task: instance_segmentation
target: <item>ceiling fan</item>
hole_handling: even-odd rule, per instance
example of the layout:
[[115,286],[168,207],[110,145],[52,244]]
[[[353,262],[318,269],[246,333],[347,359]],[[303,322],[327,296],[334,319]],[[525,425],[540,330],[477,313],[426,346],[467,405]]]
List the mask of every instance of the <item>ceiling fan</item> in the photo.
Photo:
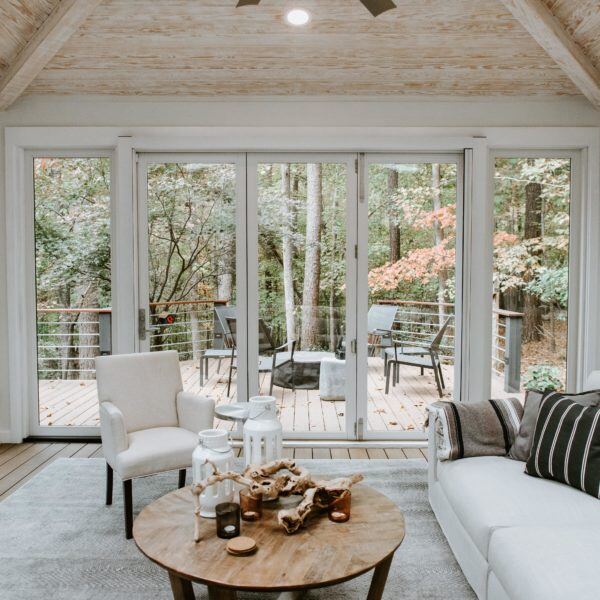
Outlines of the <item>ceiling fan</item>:
[[[395,3],[391,0],[359,0],[371,13],[375,17],[391,9],[396,8]],[[261,0],[239,0],[237,6],[240,7],[251,5],[258,5]]]

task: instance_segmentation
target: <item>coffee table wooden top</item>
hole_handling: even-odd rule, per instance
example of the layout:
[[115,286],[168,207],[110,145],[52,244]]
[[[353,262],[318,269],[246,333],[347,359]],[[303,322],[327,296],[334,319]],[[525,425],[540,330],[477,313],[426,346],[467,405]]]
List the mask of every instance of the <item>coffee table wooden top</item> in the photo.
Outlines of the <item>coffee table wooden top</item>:
[[226,552],[227,541],[216,536],[215,519],[203,519],[202,540],[196,544],[193,540],[194,527],[192,495],[188,487],[172,492],[144,508],[134,522],[133,535],[138,548],[151,560],[169,571],[186,579],[212,586],[260,591],[288,591],[305,589],[343,582],[368,571],[393,554],[404,539],[404,519],[400,510],[384,495],[365,485],[357,485],[352,488],[352,517],[347,523],[333,523],[324,515],[312,518],[307,527],[294,535],[287,535],[277,523],[277,511],[286,504],[299,502],[299,497],[263,504],[263,519],[252,523],[242,521],[242,535],[255,538],[259,549],[248,557],[233,557]]

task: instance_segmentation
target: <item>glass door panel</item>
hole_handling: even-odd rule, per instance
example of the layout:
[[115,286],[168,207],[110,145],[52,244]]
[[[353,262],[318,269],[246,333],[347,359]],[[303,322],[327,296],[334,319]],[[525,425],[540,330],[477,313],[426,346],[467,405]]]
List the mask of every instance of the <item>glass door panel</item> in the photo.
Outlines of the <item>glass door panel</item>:
[[353,316],[354,260],[352,249],[355,232],[355,188],[354,157],[324,158],[317,156],[293,156],[259,160],[256,165],[257,211],[257,321],[253,322],[258,375],[257,390],[262,394],[274,395],[277,399],[284,430],[292,437],[314,436],[345,437],[348,429],[346,422],[354,412],[353,374],[350,342],[353,325],[348,326],[348,314]]
[[[236,157],[141,155],[139,176],[142,194],[139,208],[140,228],[140,315],[138,327],[141,350],[154,351],[174,350],[178,352],[184,389],[213,397],[217,404],[237,401],[237,381],[234,370],[237,366],[237,349],[228,329],[226,317],[236,317],[238,309],[237,276],[237,226],[239,186],[245,183]],[[222,422],[218,425],[231,428],[231,422]]]
[[516,154],[496,156],[494,164],[494,250],[493,269],[494,285],[492,311],[493,330],[491,356],[492,362],[492,393],[494,397],[519,396],[523,401],[526,386],[536,388],[554,387],[564,390],[567,384],[567,357],[568,337],[572,160],[568,157],[552,157],[520,156]]
[[454,336],[456,301],[456,220],[461,162],[457,157],[378,157],[370,154],[365,161],[366,200],[359,223],[368,244],[362,277],[367,280],[368,297],[361,307],[358,324],[366,328],[364,343],[359,348],[359,397],[366,399],[359,408],[363,418],[362,429],[367,433],[388,437],[410,437],[422,434],[426,405],[441,398],[452,398],[457,369]]
[[95,379],[94,357],[111,352],[111,230],[110,157],[33,157],[34,213],[36,292],[38,402],[32,415],[32,434],[39,434],[52,428],[87,428],[100,426]]

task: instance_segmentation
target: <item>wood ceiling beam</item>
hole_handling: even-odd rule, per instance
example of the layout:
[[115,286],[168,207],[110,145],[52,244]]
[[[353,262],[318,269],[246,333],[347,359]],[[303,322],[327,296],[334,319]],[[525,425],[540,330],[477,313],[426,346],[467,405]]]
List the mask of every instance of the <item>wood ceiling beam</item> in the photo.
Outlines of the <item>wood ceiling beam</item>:
[[61,0],[36,32],[6,71],[4,76],[0,81],[0,110],[4,110],[20,97],[20,96],[34,79],[44,68],[102,0]]
[[581,48],[565,30],[563,26],[546,5],[540,0],[501,0],[512,14],[559,66],[596,108],[600,109],[600,72]]

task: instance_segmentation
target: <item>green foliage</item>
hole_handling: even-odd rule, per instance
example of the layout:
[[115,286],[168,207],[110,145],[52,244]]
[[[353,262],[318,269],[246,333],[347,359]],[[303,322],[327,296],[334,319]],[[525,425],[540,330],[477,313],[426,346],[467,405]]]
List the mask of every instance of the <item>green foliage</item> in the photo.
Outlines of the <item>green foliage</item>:
[[549,304],[553,304],[561,308],[567,308],[568,292],[568,267],[564,266],[559,268],[553,269],[543,267],[538,270],[535,275],[535,279],[525,286],[525,290],[538,296],[542,302]]
[[558,368],[550,365],[536,365],[529,368],[524,376],[524,388],[527,390],[537,390],[544,391],[557,390],[562,387],[562,382],[560,379],[560,373]]
[[86,295],[92,295],[94,306],[110,306],[110,179],[110,163],[108,158],[55,158],[34,160],[36,275],[38,305],[49,307],[80,306]]

